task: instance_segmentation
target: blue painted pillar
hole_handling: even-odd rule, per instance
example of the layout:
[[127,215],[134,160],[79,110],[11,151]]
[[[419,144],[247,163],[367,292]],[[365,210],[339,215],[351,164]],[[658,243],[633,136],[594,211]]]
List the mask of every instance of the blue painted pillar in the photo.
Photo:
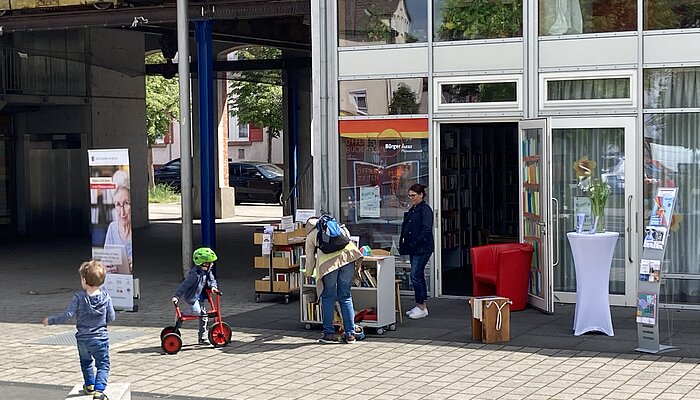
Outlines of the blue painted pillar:
[[213,75],[212,20],[197,20],[195,23],[197,48],[199,117],[201,176],[201,214],[202,246],[216,249],[215,208],[215,150],[216,146],[213,103],[214,95]]
[[291,173],[289,184],[293,189],[289,196],[291,203],[291,215],[295,215],[297,207],[298,191],[296,187],[298,176],[297,154],[298,144],[298,69],[292,68],[287,71],[289,97],[288,105],[289,141],[289,169]]

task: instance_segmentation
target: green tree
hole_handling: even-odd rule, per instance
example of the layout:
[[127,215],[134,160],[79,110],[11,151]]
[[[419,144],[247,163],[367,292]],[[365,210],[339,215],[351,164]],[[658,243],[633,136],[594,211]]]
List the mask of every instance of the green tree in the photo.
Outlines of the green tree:
[[419,112],[420,106],[418,102],[416,93],[406,85],[402,83],[393,93],[389,109],[389,114],[416,114]]
[[[268,148],[267,161],[272,163],[272,140],[279,137],[283,127],[283,102],[282,79],[281,70],[258,70],[254,71],[242,71],[233,78],[228,95],[230,105],[230,114],[237,117],[239,123],[245,123],[267,129],[268,135]],[[275,48],[263,47],[250,47],[237,50],[237,59],[242,60],[251,60],[274,59],[281,57],[281,51]]]
[[[157,75],[155,76],[146,76],[146,115],[147,137],[148,153],[147,151],[148,163],[149,187],[154,187],[152,148],[157,139],[161,138],[168,132],[171,119],[179,119],[179,86],[177,78],[169,79]],[[159,53],[156,53],[146,56],[145,60],[147,64],[156,64],[165,63],[164,57]]]

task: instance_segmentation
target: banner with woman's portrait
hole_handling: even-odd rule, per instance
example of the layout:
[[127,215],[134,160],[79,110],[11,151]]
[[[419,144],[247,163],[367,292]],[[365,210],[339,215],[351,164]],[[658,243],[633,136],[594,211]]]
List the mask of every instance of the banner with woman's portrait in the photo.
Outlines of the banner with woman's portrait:
[[111,296],[115,308],[132,310],[133,306],[133,255],[131,201],[131,193],[128,149],[101,149],[97,150],[88,150],[89,162],[89,185],[90,191],[92,258],[101,261],[108,272],[104,287]]

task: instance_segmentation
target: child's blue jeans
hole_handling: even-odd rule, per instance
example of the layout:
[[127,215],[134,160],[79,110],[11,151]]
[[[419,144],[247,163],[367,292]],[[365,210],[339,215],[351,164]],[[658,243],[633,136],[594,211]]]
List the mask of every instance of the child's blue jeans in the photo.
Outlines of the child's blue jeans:
[[[85,385],[94,385],[96,391],[103,392],[106,388],[110,368],[109,347],[109,339],[93,338],[77,338],[77,345],[82,373],[84,378]],[[95,375],[94,367],[97,371]]]
[[203,303],[197,300],[194,304],[190,305],[191,309],[191,315],[200,315],[198,330],[198,339],[206,339],[206,329],[208,321],[208,316],[204,301]]

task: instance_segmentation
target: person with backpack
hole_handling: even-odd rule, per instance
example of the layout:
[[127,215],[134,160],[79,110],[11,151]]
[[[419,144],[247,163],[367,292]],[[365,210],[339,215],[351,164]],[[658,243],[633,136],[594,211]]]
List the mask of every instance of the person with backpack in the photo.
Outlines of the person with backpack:
[[356,336],[358,332],[354,323],[355,313],[351,293],[352,283],[361,266],[363,256],[357,247],[350,239],[350,234],[346,227],[339,224],[331,215],[324,215],[319,218],[313,217],[308,220],[306,226],[306,233],[305,250],[306,258],[305,275],[316,279],[316,290],[320,295],[323,325],[323,335],[319,342],[325,344],[335,344],[341,342],[336,337],[333,323],[335,312],[335,301],[339,303],[344,329],[344,342],[351,344],[362,338]]
[[414,289],[416,306],[406,313],[412,320],[428,317],[427,301],[427,285],[424,274],[425,267],[431,256],[434,249],[433,226],[433,210],[425,201],[425,185],[415,184],[408,189],[408,196],[412,203],[412,207],[404,214],[399,246],[400,255],[409,255],[411,267],[410,278]]

